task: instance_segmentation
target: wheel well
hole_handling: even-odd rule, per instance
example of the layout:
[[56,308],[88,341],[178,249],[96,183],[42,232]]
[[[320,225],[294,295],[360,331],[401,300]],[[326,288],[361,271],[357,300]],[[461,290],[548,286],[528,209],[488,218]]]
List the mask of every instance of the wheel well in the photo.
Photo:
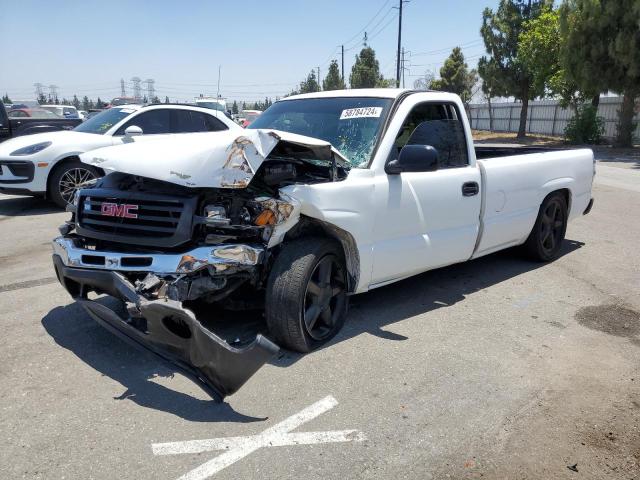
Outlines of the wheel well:
[[547,195],[541,204],[545,201],[544,200],[553,194],[559,193],[563,195],[565,199],[567,206],[567,212],[568,214],[571,210],[571,193],[569,189],[568,188],[564,188],[562,189],[554,190]]
[[317,219],[301,215],[300,220],[285,236],[282,244],[286,244],[287,240],[295,239],[310,236],[320,236],[335,239],[341,247],[344,255],[348,276],[348,292],[353,293],[356,289],[359,281],[360,271],[360,262],[359,255],[355,240],[351,234],[344,230],[329,223],[321,221]]

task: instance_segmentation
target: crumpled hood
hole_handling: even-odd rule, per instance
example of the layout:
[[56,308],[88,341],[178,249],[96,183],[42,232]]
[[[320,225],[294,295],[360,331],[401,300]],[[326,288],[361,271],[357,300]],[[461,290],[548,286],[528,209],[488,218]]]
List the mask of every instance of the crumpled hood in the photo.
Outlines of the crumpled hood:
[[81,161],[100,168],[108,172],[115,171],[155,179],[193,188],[245,188],[251,180],[256,171],[275,147],[282,142],[305,147],[313,152],[315,158],[322,160],[330,160],[333,154],[339,163],[349,164],[345,158],[329,143],[315,138],[273,130],[250,129],[243,131],[240,136],[237,131],[231,131],[174,135],[152,141],[141,143],[132,143],[93,150],[80,156]]
[[[59,144],[68,145],[83,145],[88,142],[93,144],[103,136],[88,133],[65,130],[63,131],[57,131],[40,133],[36,134],[19,136],[0,143],[0,156],[7,157],[12,152],[18,149],[43,142],[52,142],[53,145]],[[110,137],[106,141],[110,144]]]

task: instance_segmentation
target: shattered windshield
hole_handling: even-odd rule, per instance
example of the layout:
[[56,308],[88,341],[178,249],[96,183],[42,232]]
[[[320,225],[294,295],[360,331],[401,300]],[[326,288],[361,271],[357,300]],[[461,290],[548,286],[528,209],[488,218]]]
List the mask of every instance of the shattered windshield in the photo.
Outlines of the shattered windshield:
[[392,103],[392,99],[361,97],[338,97],[334,98],[319,98],[281,101],[274,104],[259,116],[248,128],[253,129],[274,129],[316,138],[329,142],[349,161],[352,167],[366,168],[371,158],[372,153],[381,131],[384,120]]

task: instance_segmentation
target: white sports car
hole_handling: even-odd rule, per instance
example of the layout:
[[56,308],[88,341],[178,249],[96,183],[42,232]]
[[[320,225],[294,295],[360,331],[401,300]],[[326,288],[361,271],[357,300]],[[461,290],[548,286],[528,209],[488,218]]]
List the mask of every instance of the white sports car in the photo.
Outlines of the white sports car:
[[45,196],[63,208],[70,202],[79,186],[104,174],[101,168],[80,163],[79,155],[97,148],[132,142],[137,142],[177,135],[211,132],[234,130],[242,132],[241,128],[221,112],[215,110],[186,105],[159,104],[146,106],[136,105],[125,105],[111,108],[91,118],[69,131],[60,131],[16,137],[0,144],[0,193]]

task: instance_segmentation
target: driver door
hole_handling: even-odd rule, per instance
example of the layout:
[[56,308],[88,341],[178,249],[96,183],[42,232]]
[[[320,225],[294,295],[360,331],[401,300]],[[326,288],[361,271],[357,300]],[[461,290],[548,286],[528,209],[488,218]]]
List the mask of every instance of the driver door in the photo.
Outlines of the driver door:
[[376,176],[376,218],[374,228],[374,257],[371,286],[383,284],[434,268],[467,260],[471,257],[478,234],[481,202],[480,187],[481,182],[479,169],[470,165],[463,124],[457,106],[451,103],[437,102],[423,102],[415,105],[408,115],[398,133],[388,161],[398,158],[400,152],[405,145],[430,145],[438,151],[437,170],[427,171],[434,167],[425,164],[424,171],[405,171],[394,174],[382,173]]

